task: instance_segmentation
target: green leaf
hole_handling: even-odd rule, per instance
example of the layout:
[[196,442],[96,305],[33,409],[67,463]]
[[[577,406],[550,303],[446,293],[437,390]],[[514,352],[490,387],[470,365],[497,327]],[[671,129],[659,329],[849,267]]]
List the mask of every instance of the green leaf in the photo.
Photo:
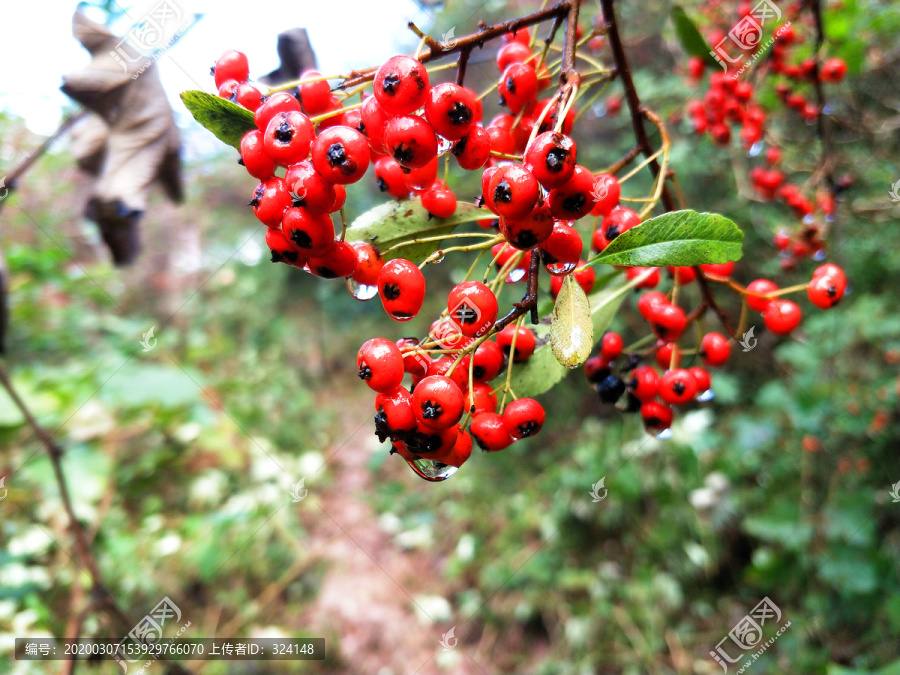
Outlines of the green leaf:
[[197,122],[213,133],[219,140],[239,150],[242,137],[246,132],[256,128],[252,112],[230,101],[208,93],[196,90],[182,92],[180,97]]
[[721,67],[712,55],[710,46],[682,7],[678,5],[674,5],[671,12],[672,19],[677,37],[683,48],[687,54],[701,58],[709,65],[717,68]]
[[[350,243],[361,241],[370,243],[388,260],[400,257],[419,263],[440,248],[442,241],[412,243],[420,239],[449,236],[461,223],[472,222],[493,216],[489,212],[467,203],[459,203],[455,212],[451,217],[442,219],[431,216],[422,206],[419,200],[393,201],[374,207],[357,218],[347,230],[346,239]],[[388,250],[400,244],[404,244],[393,250]]]
[[735,261],[741,258],[743,233],[732,220],[718,214],[700,213],[690,210],[683,210],[667,213],[650,219],[616,237],[605,250],[589,262],[624,266],[687,266]]
[[[552,389],[570,370],[559,363],[550,344],[551,324],[549,320],[545,320],[536,326],[532,326],[539,344],[533,355],[525,363],[514,366],[510,385],[518,397],[533,397]],[[590,308],[594,345],[603,334],[615,316],[628,291],[644,280],[643,276],[627,281],[619,274],[619,278],[587,298]]]
[[552,313],[550,331],[550,341],[552,350],[558,363],[568,368],[574,368],[583,364],[590,355],[593,345],[593,329],[590,303],[584,291],[571,274],[565,277]]

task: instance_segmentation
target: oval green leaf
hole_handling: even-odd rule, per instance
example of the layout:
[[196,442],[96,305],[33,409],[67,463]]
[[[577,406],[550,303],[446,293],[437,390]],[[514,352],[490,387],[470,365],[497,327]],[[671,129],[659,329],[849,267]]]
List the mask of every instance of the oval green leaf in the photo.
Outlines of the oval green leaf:
[[570,369],[581,365],[589,358],[593,345],[593,328],[590,303],[583,289],[575,280],[572,275],[567,275],[564,279],[551,316],[550,335],[550,344],[555,357],[559,364]]
[[589,264],[604,264],[626,266],[688,266],[735,261],[741,258],[743,233],[733,221],[719,214],[701,213],[690,210],[683,210],[667,213],[650,219],[616,237],[603,252],[591,260]]
[[701,58],[708,65],[718,68],[720,66],[712,54],[711,48],[693,22],[681,6],[676,5],[672,7],[671,15],[677,37],[682,47],[687,54]]
[[348,228],[345,239],[349,242],[366,242],[371,244],[388,260],[400,257],[419,263],[440,248],[442,241],[420,242],[416,240],[449,236],[461,224],[491,217],[492,213],[468,203],[459,203],[455,213],[449,218],[437,218],[426,212],[419,199],[400,202],[392,201],[377,206],[359,216]]
[[197,122],[213,133],[219,140],[239,150],[242,137],[246,132],[256,128],[254,117],[252,112],[230,101],[202,91],[191,90],[181,93],[182,100]]

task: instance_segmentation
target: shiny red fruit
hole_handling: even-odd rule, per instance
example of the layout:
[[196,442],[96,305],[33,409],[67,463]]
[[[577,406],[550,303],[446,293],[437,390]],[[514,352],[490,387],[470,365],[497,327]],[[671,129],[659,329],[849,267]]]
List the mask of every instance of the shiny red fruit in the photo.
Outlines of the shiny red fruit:
[[546,189],[561,187],[571,178],[576,166],[576,144],[569,136],[553,131],[540,134],[529,144],[524,156],[524,163],[541,185]]
[[551,190],[548,196],[550,208],[555,218],[562,220],[576,220],[590,213],[594,205],[594,176],[588,169],[580,165],[576,165],[570,180],[562,187]]
[[545,420],[545,413],[543,407],[536,400],[529,398],[520,398],[507,405],[503,413],[503,421],[511,438],[518,440],[536,435],[541,429]]
[[763,313],[764,324],[768,330],[777,335],[787,335],[795,329],[801,320],[802,314],[800,307],[797,304],[790,301],[776,298],[772,300]]
[[294,245],[308,256],[322,256],[332,247],[334,238],[334,227],[329,215],[311,211],[303,207],[291,207],[284,212],[282,223],[282,229],[285,235]]
[[463,137],[453,145],[451,151],[462,169],[469,170],[476,170],[482,168],[490,158],[491,144],[491,137],[485,129],[479,126],[473,126],[467,135]]
[[399,349],[395,343],[385,338],[377,337],[369,340],[360,347],[357,356],[358,375],[373,390],[384,393],[394,391],[401,383],[404,375],[403,358]]
[[426,376],[413,390],[413,412],[421,423],[435,429],[446,429],[455,425],[462,417],[464,405],[463,395],[459,387],[454,381],[447,377],[439,375]]
[[510,446],[514,441],[507,430],[503,416],[495,413],[483,412],[473,416],[470,427],[470,431],[475,441],[483,451],[494,452],[502,450]]
[[533,354],[536,344],[536,340],[534,332],[530,329],[523,326],[517,328],[514,324],[510,324],[497,334],[497,343],[503,352],[508,356],[513,348],[513,341],[515,338],[515,344],[513,356],[513,361],[519,363],[527,360]]
[[322,178],[331,183],[344,185],[354,183],[361,179],[369,166],[370,150],[367,139],[358,130],[343,126],[335,126],[322,131],[312,145],[312,162]]
[[400,55],[392,57],[379,67],[374,78],[373,89],[375,97],[384,111],[395,116],[411,114],[426,103],[429,91],[429,77],[424,65],[412,57]]
[[283,214],[287,208],[291,206],[291,198],[282,178],[274,177],[258,185],[249,204],[253,208],[254,214],[262,222],[269,227],[276,228],[280,226]]
[[320,256],[310,256],[308,260],[308,266],[311,273],[322,278],[331,279],[352,276],[356,270],[357,262],[356,252],[349,243],[335,240],[325,253]]
[[721,366],[728,360],[731,350],[730,342],[723,334],[712,332],[703,336],[700,346],[699,354],[706,365],[713,367]]
[[420,269],[414,264],[408,260],[398,258],[387,262],[379,273],[378,282],[378,289],[384,307],[389,316],[399,321],[406,321],[414,317],[421,309],[425,295],[425,279]]
[[384,130],[384,141],[386,152],[392,156],[401,166],[411,169],[424,167],[437,156],[438,144],[437,137],[429,124],[420,117],[412,115],[391,118],[386,124]]
[[451,291],[448,297],[447,306],[450,317],[457,323],[463,335],[474,338],[483,336],[491,329],[496,321],[499,309],[495,294],[484,283],[477,281],[468,281],[457,285]]
[[460,140],[469,133],[475,123],[475,97],[471,90],[454,83],[441,83],[431,88],[425,107],[425,117],[436,133],[449,140]]

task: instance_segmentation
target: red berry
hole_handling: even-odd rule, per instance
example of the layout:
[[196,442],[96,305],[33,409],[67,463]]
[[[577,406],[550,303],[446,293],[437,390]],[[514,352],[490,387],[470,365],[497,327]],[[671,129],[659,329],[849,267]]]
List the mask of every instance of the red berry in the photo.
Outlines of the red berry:
[[491,125],[486,130],[490,139],[490,151],[503,154],[513,154],[516,150],[516,143],[509,129],[503,128],[499,126]]
[[457,200],[453,192],[440,181],[440,184],[436,183],[430,188],[422,193],[421,198],[421,202],[423,206],[430,215],[439,218],[448,218],[455,213],[457,205]]
[[846,286],[846,277],[839,267],[830,264],[821,266],[814,272],[812,279],[807,287],[807,292],[810,302],[821,309],[828,309],[836,305],[843,296]]
[[[658,347],[655,355],[657,364],[660,369],[664,371],[670,369],[670,367],[679,367],[681,360],[681,352],[673,341]],[[673,352],[675,356],[673,362],[672,358]]]
[[659,303],[667,303],[668,301],[665,294],[658,291],[651,291],[641,295],[638,301],[637,306],[639,312],[646,321],[650,321],[652,314],[652,308]]
[[725,262],[727,263],[713,264],[703,264],[699,266],[705,273],[720,277],[729,277],[734,269],[734,262]]
[[311,273],[319,277],[329,279],[352,276],[356,272],[357,258],[354,248],[347,242],[335,240],[322,256],[310,256],[308,260],[308,266]]
[[612,361],[620,356],[624,347],[624,343],[620,335],[614,332],[606,332],[601,339],[601,356],[608,361]]
[[415,431],[406,435],[406,443],[408,450],[422,458],[442,461],[450,454],[460,435],[460,428],[455,425],[445,429],[437,429],[419,422]]
[[576,144],[569,136],[555,132],[546,132],[537,136],[529,145],[525,152],[524,163],[541,185],[547,189],[561,187],[571,178],[576,166]]
[[512,247],[520,250],[530,250],[547,241],[552,234],[554,225],[554,219],[548,207],[543,203],[534,208],[530,214],[524,217],[516,219],[500,217],[500,231]]
[[603,218],[601,226],[605,237],[608,242],[612,241],[622,233],[640,224],[640,217],[635,211],[627,207],[615,206]]
[[498,310],[498,304],[495,294],[484,284],[477,281],[468,281],[457,285],[450,292],[447,304],[449,315],[458,325],[463,335],[474,338],[483,336],[492,328],[497,318]]
[[258,130],[254,129],[247,132],[242,138],[240,148],[241,160],[250,175],[264,182],[273,177],[277,166],[276,162],[266,153],[263,142],[263,134]]
[[653,368],[645,365],[641,365],[634,369],[631,374],[631,378],[628,382],[628,390],[638,399],[643,402],[649,401],[655,398],[657,394],[659,376]]
[[306,264],[307,259],[284,235],[282,231],[277,229],[269,228],[266,231],[265,242],[271,253],[271,263],[283,262],[301,268]]
[[560,220],[576,220],[588,214],[594,206],[594,176],[589,170],[577,164],[571,178],[564,186],[551,190],[548,196],[548,202],[553,215]]
[[759,312],[765,311],[772,301],[771,299],[760,297],[778,290],[778,286],[773,282],[766,279],[758,279],[748,284],[747,289],[746,301],[750,309]]
[[573,270],[577,264],[583,251],[583,243],[580,234],[572,227],[561,221],[555,221],[550,236],[539,246],[542,263],[551,275],[565,275]]
[[473,126],[468,134],[454,144],[451,151],[456,158],[461,168],[468,170],[476,170],[482,168],[487,162],[490,157],[491,145],[491,137],[485,129],[479,126]]
[[679,307],[666,303],[659,303],[650,309],[650,315],[648,320],[654,333],[662,340],[669,342],[677,341],[683,332],[686,326],[686,318],[683,310]]
[[[462,392],[468,389],[468,370],[470,359],[468,355],[461,359],[458,365],[450,372],[457,360],[456,356],[444,356],[434,360],[429,365],[426,374],[428,376],[437,375],[449,377],[457,386]],[[465,344],[460,347],[464,348]]]
[[593,384],[597,384],[601,382],[611,374],[610,363],[600,355],[589,357],[583,366],[585,375],[588,381]]
[[259,184],[254,192],[253,197],[249,203],[258,219],[269,227],[274,228],[279,227],[285,210],[291,206],[291,197],[282,179],[276,177]]
[[363,128],[362,130],[367,138],[372,150],[379,153],[385,153],[384,136],[384,127],[391,116],[383,110],[374,96],[369,96],[364,100],[360,110]]
[[282,222],[282,229],[285,235],[294,245],[308,256],[322,256],[331,248],[334,238],[334,227],[329,215],[311,211],[303,207],[292,207],[285,210]]
[[471,90],[453,83],[441,83],[431,88],[425,107],[425,117],[436,133],[449,140],[460,140],[469,133],[475,123],[475,97]]
[[511,438],[518,440],[536,435],[543,426],[545,419],[545,413],[543,407],[536,400],[529,398],[520,398],[509,404],[503,412],[503,421]]
[[353,280],[360,284],[368,286],[376,286],[378,281],[378,276],[385,263],[383,259],[378,252],[371,244],[364,242],[355,242],[352,245],[356,253],[357,259],[357,264],[356,269],[352,276]]
[[357,357],[358,376],[373,390],[384,393],[393,391],[400,386],[404,375],[403,358],[399,349],[395,343],[385,338],[377,337],[369,340],[360,347]]
[[673,417],[673,413],[671,408],[661,403],[651,400],[642,404],[640,411],[645,430],[651,434],[658,434],[670,428]]
[[308,159],[289,166],[284,178],[285,184],[291,194],[294,206],[303,206],[309,211],[323,214],[334,212],[337,199],[335,186],[323,179]]
[[384,140],[386,151],[403,167],[412,169],[424,167],[437,156],[438,144],[437,137],[429,124],[420,117],[412,115],[391,118],[386,124],[384,130]]
[[300,104],[294,96],[285,92],[277,92],[265,98],[255,111],[254,116],[254,120],[257,127],[261,132],[265,133],[269,123],[274,116],[279,113],[292,111],[301,112],[301,108]]
[[660,279],[659,272],[659,268],[643,267],[630,267],[626,269],[626,277],[630,280],[635,279],[640,277],[649,270],[652,270],[652,273],[636,286],[638,288],[648,289],[655,288],[658,284]]
[[485,383],[477,383],[473,385],[471,400],[468,393],[465,394],[465,403],[472,413],[485,412],[496,412],[497,404],[497,399],[493,391],[491,386]]
[[463,394],[455,382],[449,378],[441,375],[432,375],[424,378],[415,388],[413,392],[413,411],[419,421],[428,426],[435,429],[446,429],[455,425],[461,419],[464,407]]
[[504,421],[504,417],[498,414],[489,412],[482,412],[473,416],[470,427],[470,431],[475,441],[483,451],[492,452],[503,450],[514,442],[507,429]]
[[380,191],[389,195],[397,199],[403,199],[409,196],[410,191],[406,184],[405,177],[402,168],[397,161],[390,157],[384,156],[377,159],[374,165],[374,170],[376,183]]
[[591,211],[591,215],[605,216],[611,212],[619,203],[621,188],[619,183],[615,176],[608,174],[598,174],[594,180],[593,196],[595,203]]
[[763,313],[763,318],[766,328],[776,335],[787,335],[799,324],[802,314],[799,306],[791,301],[776,298],[772,300]]
[[729,358],[731,349],[729,341],[726,337],[719,333],[713,332],[707,334],[702,338],[699,353],[705,364],[709,366],[715,367],[723,365]]
[[699,394],[705,392],[710,389],[711,379],[707,370],[699,366],[695,366],[688,369],[690,373],[693,377],[697,385],[697,393]]
[[235,50],[226,50],[217,60],[213,68],[213,72],[216,86],[218,88],[226,81],[232,79],[242,83],[249,78],[249,66],[247,56],[240,52]]
[[501,77],[498,89],[501,99],[501,103],[506,105],[513,113],[518,113],[526,106],[536,100],[538,88],[537,75],[533,66],[520,63],[513,63],[506,68]]
[[[497,53],[497,64],[500,72],[504,72],[510,65],[517,63],[523,63],[529,60],[532,56],[532,52],[528,45],[517,41],[506,43]],[[529,63],[534,63],[533,58]]]
[[234,99],[238,104],[251,111],[257,111],[262,104],[264,98],[258,88],[248,83],[240,83],[234,91]]
[[[499,167],[491,176],[488,188],[495,211],[499,215],[512,219],[519,219],[524,218],[530,214],[534,208],[539,194],[539,184],[531,172],[521,165],[513,164]],[[552,219],[549,227],[552,229]]]
[[699,80],[703,75],[705,68],[705,63],[701,58],[694,56],[688,57],[687,66],[689,77],[694,80]]
[[506,33],[501,37],[506,44],[517,42],[526,45],[526,46],[530,44],[530,35],[529,28],[519,28],[510,33]]
[[461,430],[455,443],[449,452],[441,457],[439,460],[445,464],[459,468],[471,455],[473,446],[472,439],[469,433]]
[[267,126],[263,139],[265,149],[267,154],[281,166],[288,166],[306,159],[309,153],[314,133],[312,125],[308,117],[301,112],[295,111],[277,113],[271,118]]
[[[413,412],[411,393],[404,387],[398,385],[394,390],[378,394],[375,400],[376,414],[376,424],[384,423],[391,432],[407,432],[416,429],[417,421]],[[371,386],[371,380],[366,382]]]
[[515,344],[513,357],[513,361],[517,363],[526,361],[533,354],[536,344],[536,339],[532,330],[524,326],[516,327],[515,324],[510,324],[497,334],[497,343],[503,352],[508,356],[512,348],[513,339],[515,335]]
[[402,168],[403,173],[406,186],[410,191],[420,192],[434,186],[437,181],[438,165],[438,158],[435,157],[422,167],[416,168]]
[[411,319],[418,313],[422,306],[425,295],[425,280],[420,269],[414,264],[408,260],[397,258],[386,263],[379,274],[378,281],[379,294],[386,312],[395,320],[404,321]]
[[476,348],[473,358],[473,377],[476,382],[488,382],[499,374],[503,364],[504,356],[503,352],[498,343],[491,340],[486,340]]
[[844,79],[847,69],[847,67],[844,61],[838,58],[831,58],[823,63],[819,71],[819,77],[821,81],[829,83],[837,83]]
[[424,65],[412,57],[399,55],[392,57],[379,67],[374,78],[373,89],[375,96],[383,110],[392,115],[409,115],[425,104],[429,91],[429,78]]
[[684,266],[680,266],[676,267],[669,267],[668,270],[679,285],[686,285],[694,281],[696,277],[695,273],[692,267]]
[[315,70],[305,70],[300,77],[301,80],[317,80],[313,82],[307,82],[299,85],[297,96],[301,103],[302,107],[309,116],[314,116],[327,112],[332,102],[332,95],[330,86],[327,80],[317,79],[323,77],[321,73]]
[[235,96],[236,90],[240,83],[237,80],[229,79],[219,86],[217,93],[219,97],[233,101],[235,100]]
[[366,139],[358,130],[343,126],[335,126],[322,131],[312,144],[312,163],[325,180],[333,184],[349,184],[359,181],[368,169],[370,158],[370,148]]

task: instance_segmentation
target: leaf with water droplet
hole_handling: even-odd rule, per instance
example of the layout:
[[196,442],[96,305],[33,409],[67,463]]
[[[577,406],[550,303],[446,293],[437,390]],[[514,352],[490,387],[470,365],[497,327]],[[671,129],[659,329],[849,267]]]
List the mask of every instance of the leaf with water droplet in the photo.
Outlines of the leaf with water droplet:
[[590,355],[593,345],[593,329],[590,303],[583,289],[571,274],[564,278],[552,313],[550,331],[550,342],[554,355],[559,363],[568,368],[574,368],[584,363]]

